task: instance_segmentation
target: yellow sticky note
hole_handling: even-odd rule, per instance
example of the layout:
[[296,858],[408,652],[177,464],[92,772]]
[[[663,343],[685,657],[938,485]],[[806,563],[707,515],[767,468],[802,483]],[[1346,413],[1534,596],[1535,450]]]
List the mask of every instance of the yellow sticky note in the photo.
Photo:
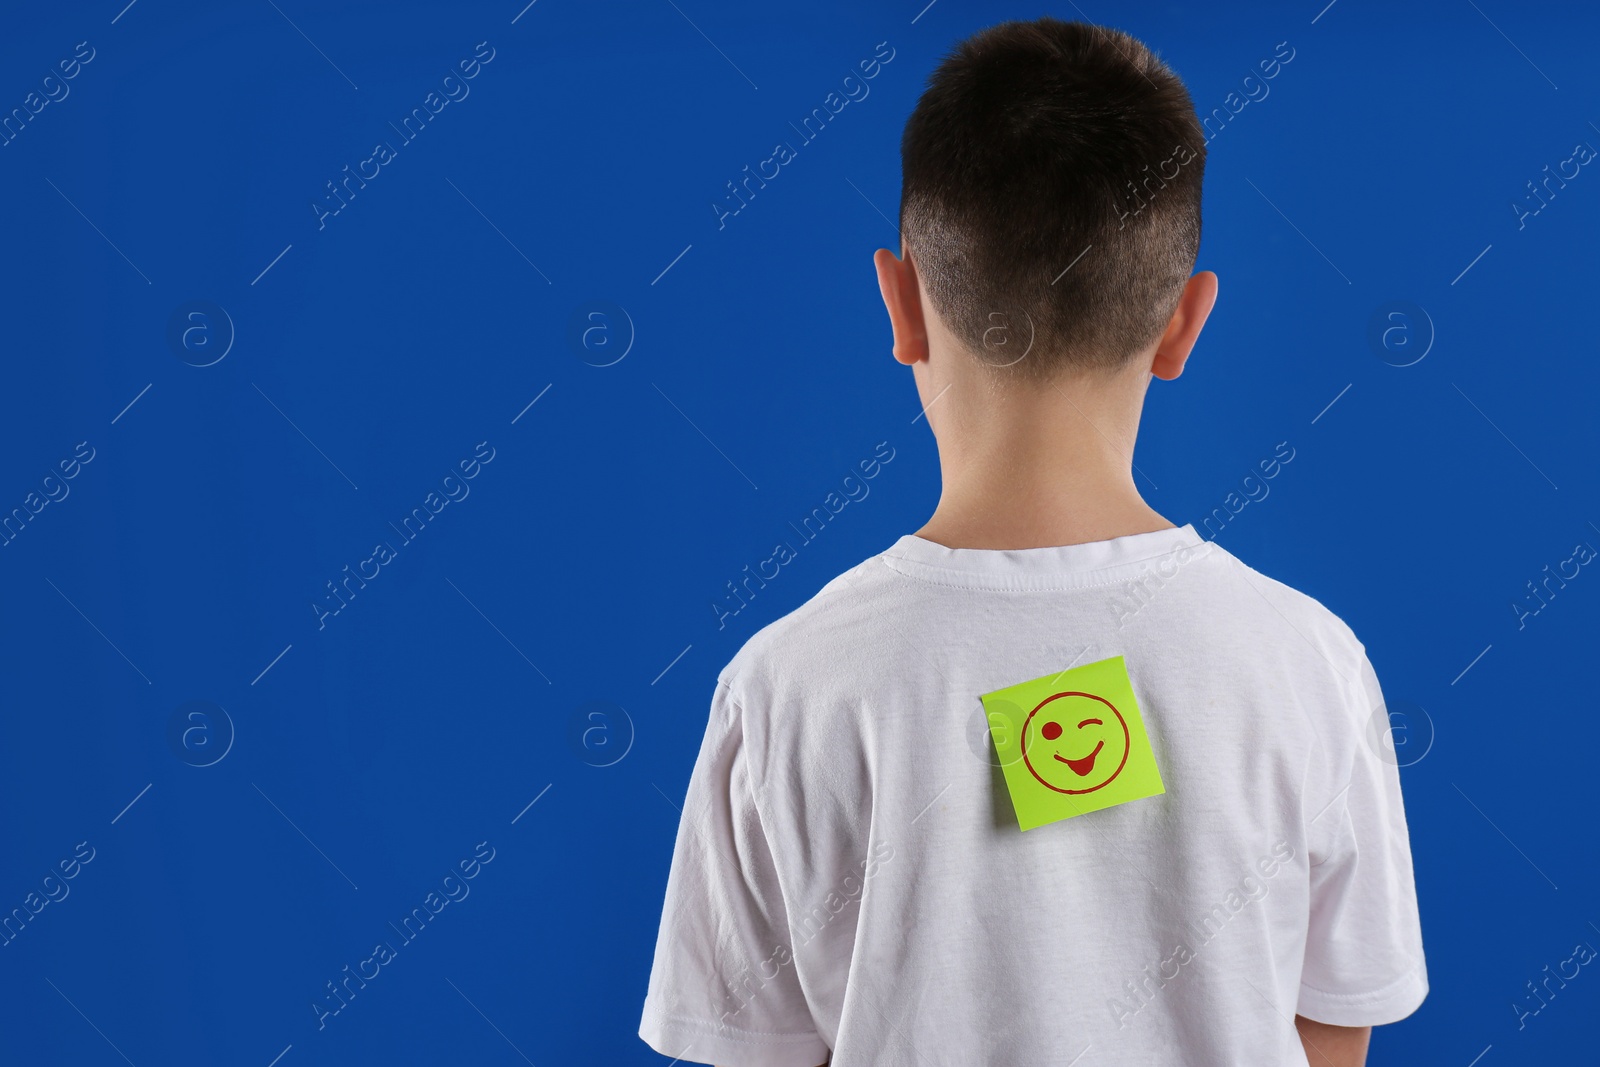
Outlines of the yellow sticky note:
[[981,696],[991,735],[1022,831],[1164,792],[1164,786],[1122,656],[1117,656],[1013,685]]

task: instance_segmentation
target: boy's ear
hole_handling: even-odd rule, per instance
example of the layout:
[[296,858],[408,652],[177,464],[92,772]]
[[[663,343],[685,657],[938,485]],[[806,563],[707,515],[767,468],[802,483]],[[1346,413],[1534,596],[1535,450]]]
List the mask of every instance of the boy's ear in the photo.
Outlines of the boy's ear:
[[873,257],[882,296],[893,331],[893,356],[899,362],[909,366],[928,358],[928,343],[926,325],[923,315],[920,288],[914,263],[908,252],[903,261],[887,249],[879,249]]
[[1218,291],[1218,280],[1215,272],[1203,271],[1192,276],[1186,284],[1167,327],[1155,350],[1150,371],[1156,377],[1165,380],[1175,379],[1179,376],[1203,326],[1215,304]]

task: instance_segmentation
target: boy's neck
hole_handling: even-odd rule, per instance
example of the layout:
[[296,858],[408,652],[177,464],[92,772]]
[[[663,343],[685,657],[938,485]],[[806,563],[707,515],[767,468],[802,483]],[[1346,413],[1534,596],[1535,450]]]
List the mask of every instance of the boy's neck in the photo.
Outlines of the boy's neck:
[[938,507],[917,535],[950,548],[1019,549],[1080,544],[1175,527],[1143,500],[1132,478],[1132,455],[1144,393],[1150,381],[1147,372],[1108,381],[1066,381],[1035,388],[998,392],[977,381],[956,382],[930,414],[938,443],[944,485]]
[[948,484],[932,517],[915,535],[951,548],[994,549],[1022,549],[1072,545],[1173,528],[1174,524],[1148,506],[1130,484],[1123,486],[1072,477],[1070,469],[1050,478],[1033,477],[998,480],[990,486],[968,492],[953,492]]

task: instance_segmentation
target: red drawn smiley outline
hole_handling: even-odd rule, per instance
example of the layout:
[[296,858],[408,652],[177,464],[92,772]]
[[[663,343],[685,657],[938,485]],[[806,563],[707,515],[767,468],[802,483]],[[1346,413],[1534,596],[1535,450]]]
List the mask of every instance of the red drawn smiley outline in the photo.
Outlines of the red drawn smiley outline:
[[[1100,790],[1111,783],[1120,774],[1126,763],[1131,750],[1131,738],[1126,721],[1116,707],[1103,697],[1088,693],[1072,691],[1059,693],[1049,696],[1033,709],[1024,723],[1020,745],[1024,762],[1030,772],[1040,784],[1054,791],[1066,794],[1084,794]],[[1049,783],[1034,769],[1027,755],[1027,740],[1029,727],[1035,715],[1053,700],[1070,696],[1084,697],[1102,703],[1115,715],[1124,735],[1125,740],[1123,758],[1111,775],[1098,785],[1082,790],[1063,789]]]

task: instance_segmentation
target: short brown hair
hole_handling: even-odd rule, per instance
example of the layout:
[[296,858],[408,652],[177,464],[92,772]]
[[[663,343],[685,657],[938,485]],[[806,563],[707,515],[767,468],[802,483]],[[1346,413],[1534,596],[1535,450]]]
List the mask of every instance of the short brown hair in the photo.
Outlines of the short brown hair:
[[910,252],[932,304],[956,336],[984,362],[1039,381],[1069,368],[1115,369],[1159,335],[1169,320],[1199,251],[1205,139],[1189,95],[1179,77],[1141,42],[1118,30],[1048,18],[1000,23],[959,43],[934,71],[902,134],[902,252]]

